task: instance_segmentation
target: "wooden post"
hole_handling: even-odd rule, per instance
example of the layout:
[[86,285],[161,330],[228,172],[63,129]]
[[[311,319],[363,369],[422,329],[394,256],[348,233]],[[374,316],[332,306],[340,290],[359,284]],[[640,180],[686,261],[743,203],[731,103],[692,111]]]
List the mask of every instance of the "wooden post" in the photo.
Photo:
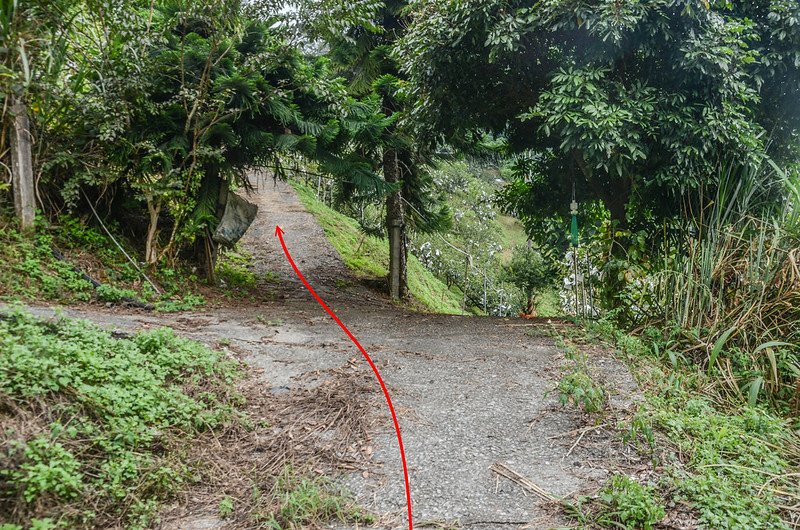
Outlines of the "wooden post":
[[33,174],[32,149],[32,142],[29,119],[25,105],[21,97],[14,96],[11,112],[13,123],[11,134],[11,162],[13,195],[15,208],[19,223],[20,231],[29,232],[34,229],[35,215],[35,190]]

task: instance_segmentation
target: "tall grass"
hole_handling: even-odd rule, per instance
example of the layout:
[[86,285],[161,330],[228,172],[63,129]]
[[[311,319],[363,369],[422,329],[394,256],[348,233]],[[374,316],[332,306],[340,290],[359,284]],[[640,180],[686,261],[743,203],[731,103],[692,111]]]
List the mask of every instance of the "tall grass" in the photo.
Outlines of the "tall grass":
[[720,176],[718,188],[712,197],[701,196],[684,212],[693,233],[679,250],[664,251],[662,266],[649,283],[652,295],[650,306],[664,322],[674,327],[683,353],[705,364],[709,372],[719,372],[728,392],[753,404],[763,395],[780,399],[798,412],[798,393],[800,378],[798,347],[800,343],[800,193],[799,185],[776,167],[759,170],[726,168]]

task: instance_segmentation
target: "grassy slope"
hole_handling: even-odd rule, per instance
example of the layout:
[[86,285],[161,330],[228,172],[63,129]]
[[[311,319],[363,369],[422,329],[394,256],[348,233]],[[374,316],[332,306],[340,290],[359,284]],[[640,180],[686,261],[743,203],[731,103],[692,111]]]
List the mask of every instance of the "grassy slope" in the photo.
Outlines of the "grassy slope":
[[[0,260],[4,265],[0,270],[0,302],[24,301],[28,302],[43,301],[70,304],[82,302],[116,303],[136,300],[151,304],[155,310],[166,312],[190,310],[206,303],[206,296],[210,296],[210,302],[252,298],[256,290],[256,278],[248,269],[250,258],[245,252],[228,250],[219,256],[215,277],[220,285],[212,287],[194,273],[191,262],[180,262],[172,266],[163,261],[155,270],[148,270],[147,274],[161,289],[162,293],[156,293],[127,259],[113,241],[97,228],[88,225],[74,217],[63,216],[51,222],[40,220],[36,234],[24,237],[14,228],[15,222],[0,212]],[[118,241],[124,245],[127,253],[139,261],[141,257],[136,248],[112,226]],[[81,275],[82,271],[103,285],[96,289]],[[52,249],[56,249],[65,256],[63,261],[54,257]]]
[[[116,303],[127,299],[151,303],[156,310],[163,311],[187,310],[205,303],[203,297],[194,293],[201,282],[186,265],[179,270],[163,267],[148,274],[161,288],[163,293],[156,293],[105,234],[75,218],[64,216],[51,223],[40,220],[36,233],[30,236],[23,236],[13,226],[14,222],[0,214],[0,260],[4,265],[0,270],[0,301],[54,301],[67,304],[92,301]],[[96,289],[82,276],[82,271],[103,285]],[[54,257],[53,249],[64,255],[63,261]],[[127,252],[136,257],[136,250],[127,244]],[[125,242],[125,238],[118,236],[118,240]]]
[[[639,382],[646,399],[635,414],[616,424],[625,440],[660,468],[657,478],[649,477],[656,485],[663,504],[679,511],[681,504],[688,504],[702,529],[780,529],[797,528],[789,519],[800,497],[800,487],[796,479],[800,457],[800,441],[796,427],[766,407],[743,406],[744,396],[725,395],[722,388],[706,370],[685,362],[683,355],[663,347],[654,349],[653,338],[644,339],[616,329],[609,321],[600,321],[587,324],[586,328],[562,328],[556,340],[566,352],[580,351],[580,344],[607,345],[617,350]],[[621,509],[612,515],[617,524],[597,521],[604,511],[608,512],[608,502],[601,503],[598,510],[586,510],[577,516],[582,528],[643,528],[643,524],[628,524],[621,518],[635,516],[637,500],[628,496],[622,498]]]
[[528,239],[523,224],[519,220],[513,217],[505,215],[497,215],[497,222],[500,227],[500,237],[503,248],[503,253],[504,261],[509,261],[513,252],[514,247],[526,243]]
[[[345,263],[359,278],[372,279],[387,277],[388,272],[388,244],[385,240],[363,235],[356,221],[330,208],[317,200],[314,192],[298,181],[291,182],[306,209],[316,217],[326,235]],[[453,291],[420,264],[416,257],[409,255],[408,268],[409,289],[413,297],[427,309],[436,313],[461,314],[461,295]]]

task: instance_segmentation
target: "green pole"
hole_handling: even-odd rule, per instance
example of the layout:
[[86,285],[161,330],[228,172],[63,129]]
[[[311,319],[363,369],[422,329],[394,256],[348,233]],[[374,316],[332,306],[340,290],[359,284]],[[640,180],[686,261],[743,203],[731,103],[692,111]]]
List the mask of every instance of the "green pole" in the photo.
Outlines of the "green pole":
[[[578,286],[578,258],[577,254],[578,250],[579,240],[578,224],[577,220],[578,206],[574,198],[570,205],[571,215],[571,242],[573,247],[574,273],[574,287],[575,303],[576,317],[580,316],[579,315]],[[573,190],[573,197],[574,195],[574,188]]]
[[571,238],[572,246],[577,248],[579,243],[578,224],[577,220],[577,216],[573,214],[571,221]]

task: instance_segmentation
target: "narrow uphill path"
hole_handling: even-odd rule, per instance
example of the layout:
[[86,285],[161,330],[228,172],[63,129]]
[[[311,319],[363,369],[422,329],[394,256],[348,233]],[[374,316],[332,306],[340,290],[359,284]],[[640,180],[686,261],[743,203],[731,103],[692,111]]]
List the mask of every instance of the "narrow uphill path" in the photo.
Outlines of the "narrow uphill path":
[[[312,216],[305,211],[289,185],[253,178],[258,190],[251,198],[259,207],[258,217],[240,245],[252,255],[263,295],[257,303],[243,303],[204,312],[168,316],[117,310],[68,309],[67,314],[88,318],[106,326],[125,330],[169,325],[182,334],[214,346],[228,348],[261,373],[266,385],[277,394],[316,384],[320,379],[308,376],[353,365],[366,377],[372,376],[356,348],[307,293],[286,261],[274,232],[276,223],[284,229],[286,243],[303,274],[367,349],[379,367],[395,402],[406,446],[417,527],[481,529],[550,528],[560,523],[551,506],[489,469],[500,462],[555,496],[591,491],[628,458],[611,431],[586,429],[595,420],[559,406],[553,391],[565,360],[549,335],[552,326],[513,319],[421,314],[401,309],[354,281]],[[403,480],[396,439],[380,393],[368,395],[377,415],[372,434],[356,442],[355,452],[363,456],[363,463],[338,477],[368,509],[380,516],[379,528],[406,528]],[[613,393],[612,403],[619,411],[629,406],[638,391],[628,371],[612,357],[592,358],[592,367]],[[193,528],[190,517],[172,528]],[[33,309],[42,315],[53,312],[48,308]],[[222,520],[212,528],[226,528]]]

